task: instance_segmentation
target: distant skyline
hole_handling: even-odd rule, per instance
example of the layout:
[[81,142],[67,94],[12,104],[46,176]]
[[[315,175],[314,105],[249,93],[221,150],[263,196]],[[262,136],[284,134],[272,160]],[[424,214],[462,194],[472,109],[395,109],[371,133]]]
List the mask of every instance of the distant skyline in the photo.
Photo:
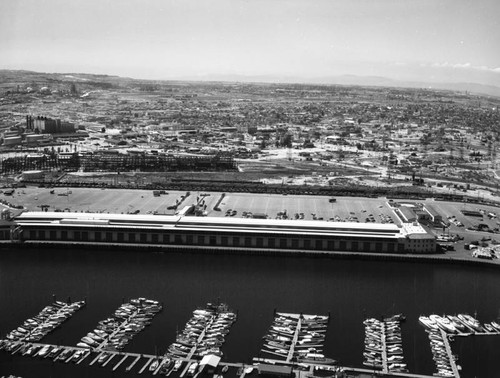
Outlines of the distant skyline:
[[152,0],[17,0],[0,2],[0,68],[33,70],[47,72],[80,72],[116,75],[144,79],[221,79],[233,77],[264,77],[269,81],[320,81],[340,75],[379,76],[396,80],[430,82],[469,82],[500,86],[500,1],[496,0]]

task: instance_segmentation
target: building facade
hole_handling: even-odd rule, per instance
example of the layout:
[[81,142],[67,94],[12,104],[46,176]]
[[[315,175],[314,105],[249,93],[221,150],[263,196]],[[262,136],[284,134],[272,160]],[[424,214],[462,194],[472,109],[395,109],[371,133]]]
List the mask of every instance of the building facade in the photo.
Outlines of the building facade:
[[436,238],[429,234],[417,223],[405,224],[401,227],[393,224],[364,224],[348,222],[328,222],[314,221],[205,217],[108,214],[50,212],[25,212],[16,218],[17,230],[13,235],[13,240],[24,241],[44,241],[94,243],[103,243],[222,247],[314,251],[374,252],[385,253],[432,253],[436,251]]

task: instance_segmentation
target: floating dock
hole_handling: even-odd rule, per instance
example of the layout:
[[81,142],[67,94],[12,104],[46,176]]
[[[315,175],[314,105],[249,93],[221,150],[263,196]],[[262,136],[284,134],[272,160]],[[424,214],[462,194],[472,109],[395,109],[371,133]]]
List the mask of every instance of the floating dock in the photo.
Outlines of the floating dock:
[[[95,347],[67,346],[47,344],[29,340],[29,335],[43,336],[35,331],[40,328],[49,329],[52,322],[57,326],[85,304],[84,302],[68,303],[58,302],[43,309],[40,314],[29,319],[19,328],[8,333],[8,338],[0,340],[0,350],[13,354],[78,364],[98,365],[116,371],[120,368],[126,371],[136,370],[138,374],[169,375],[174,371],[182,377],[188,373],[189,366],[200,361],[203,355],[216,355],[230,327],[236,319],[236,315],[225,308],[211,311],[195,310],[196,315],[185,325],[190,332],[190,336],[183,335],[183,339],[190,348],[179,348],[186,351],[183,356],[173,356],[168,353],[163,356],[125,352],[111,348],[116,346],[109,341],[123,331],[129,337],[144,328],[132,326],[141,319],[145,327],[160,308],[157,304],[154,312],[146,316],[147,312],[140,303],[149,299],[138,299],[134,309],[127,304],[120,306],[107,330],[107,337]],[[408,373],[403,367],[400,321],[394,317],[382,320],[370,319],[365,320],[365,332],[370,341],[365,353],[375,364],[362,368],[343,367],[324,357],[322,351],[329,316],[310,315],[275,312],[275,317],[261,352],[274,356],[270,358],[253,358],[253,364],[222,362],[218,363],[218,368],[227,367],[238,369],[238,378],[243,378],[253,369],[261,365],[270,365],[285,366],[291,369],[296,378],[315,375],[315,370],[325,370],[330,374],[340,372],[350,373],[351,376],[375,374],[380,377],[430,378],[430,376]],[[473,335],[484,336],[499,335],[500,327],[496,322],[487,323],[483,326],[470,316],[468,325],[465,322],[461,332],[451,332],[442,323],[440,328],[428,326],[432,351],[438,359],[436,376],[459,378],[460,369],[452,353],[451,344],[454,337],[465,337]],[[200,317],[206,319],[197,325],[196,321]],[[176,367],[173,362],[182,363]],[[436,315],[431,318],[440,320]],[[192,339],[192,345],[187,342]]]
[[78,310],[85,306],[86,301],[70,302],[67,303],[59,301],[55,301],[52,304],[45,307],[36,315],[28,319],[20,326],[10,332],[6,335],[6,339],[13,341],[25,341],[34,342],[38,341],[58,327],[67,320]]
[[[164,364],[167,359],[180,359],[188,361],[201,359],[203,356],[211,354],[221,357],[222,355],[221,347],[225,341],[225,336],[229,333],[230,329],[237,318],[236,313],[230,311],[227,305],[223,303],[215,304],[208,303],[204,309],[198,309],[193,311],[193,315],[190,320],[186,323],[184,330],[177,336],[175,342],[170,345],[160,365]],[[189,362],[181,372],[180,377],[184,377],[188,370],[191,364]]]
[[403,361],[403,354],[401,336],[401,322],[402,316],[397,315],[390,318],[387,318],[382,321],[374,318],[369,318],[364,321],[365,329],[365,350],[364,354],[365,360],[363,364],[374,369],[379,369],[384,373],[394,372],[403,373],[407,373],[406,365]]
[[312,315],[288,313],[276,312],[275,317],[267,335],[263,338],[266,340],[260,352],[275,356],[280,357],[280,361],[287,363],[294,361],[312,362],[322,363],[326,361],[330,363],[335,361],[325,358],[323,354],[323,345],[325,338],[326,328],[329,321],[329,316]]
[[451,348],[448,336],[446,332],[444,330],[440,329],[440,331],[444,344],[448,358],[451,369],[455,378],[459,378],[460,376],[458,368],[454,357]]
[[[97,351],[121,350],[128,343],[131,338],[130,336],[134,336],[148,325],[153,318],[162,308],[158,301],[144,298],[137,298],[123,304],[116,310],[112,316],[100,322],[93,331],[100,334],[96,335],[88,334],[81,338],[81,345],[88,344],[88,348]],[[99,339],[95,338],[99,335]]]

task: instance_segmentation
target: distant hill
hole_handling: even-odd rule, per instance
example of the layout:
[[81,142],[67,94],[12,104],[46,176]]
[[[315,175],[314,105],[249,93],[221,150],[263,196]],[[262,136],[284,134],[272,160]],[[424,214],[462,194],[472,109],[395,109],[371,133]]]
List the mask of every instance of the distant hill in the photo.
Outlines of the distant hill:
[[316,78],[312,79],[312,82],[317,83],[339,84],[346,85],[357,85],[374,86],[416,88],[428,88],[467,92],[500,97],[500,87],[490,85],[486,85],[474,83],[461,83],[439,82],[430,82],[400,81],[383,77],[369,76],[344,75],[343,76]]
[[325,84],[386,87],[407,88],[417,88],[436,89],[466,92],[492,96],[500,97],[500,87],[473,83],[426,82],[400,81],[378,76],[368,76],[346,75],[308,78],[292,76],[260,75],[204,75],[190,76],[160,80],[150,80],[136,79],[111,75],[79,73],[45,73],[22,70],[0,70],[0,89],[13,88],[17,85],[51,85],[55,87],[75,83],[83,88],[94,89],[99,88],[103,89],[115,87],[126,87],[130,85],[136,85],[166,82],[192,81],[205,82],[210,81],[214,82],[279,83]]
[[428,82],[406,81],[400,81],[378,76],[367,76],[347,75],[316,77],[310,77],[308,78],[293,76],[259,75],[252,76],[248,75],[202,75],[198,76],[184,76],[180,80],[210,81],[249,82],[274,83],[282,83],[327,84],[366,86],[408,88],[415,88],[436,89],[466,92],[500,97],[500,87],[473,83]]

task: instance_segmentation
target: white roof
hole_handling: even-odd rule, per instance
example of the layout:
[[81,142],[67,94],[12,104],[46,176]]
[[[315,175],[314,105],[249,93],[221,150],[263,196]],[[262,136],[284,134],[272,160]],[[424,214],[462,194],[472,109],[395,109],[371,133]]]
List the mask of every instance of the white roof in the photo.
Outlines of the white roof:
[[381,224],[349,222],[336,222],[301,220],[289,220],[259,219],[224,217],[205,217],[152,215],[130,214],[75,213],[65,212],[24,212],[16,218],[16,222],[21,225],[40,225],[55,226],[63,224],[78,226],[103,226],[115,228],[138,228],[190,230],[213,232],[236,232],[286,234],[306,234],[347,236],[354,235],[365,237],[377,237],[398,238],[406,236],[407,232],[416,233],[426,233],[422,227],[408,228],[402,228],[394,224]]
[[200,363],[201,366],[207,365],[215,367],[217,367],[221,359],[221,357],[214,355],[205,355],[202,359]]

